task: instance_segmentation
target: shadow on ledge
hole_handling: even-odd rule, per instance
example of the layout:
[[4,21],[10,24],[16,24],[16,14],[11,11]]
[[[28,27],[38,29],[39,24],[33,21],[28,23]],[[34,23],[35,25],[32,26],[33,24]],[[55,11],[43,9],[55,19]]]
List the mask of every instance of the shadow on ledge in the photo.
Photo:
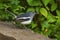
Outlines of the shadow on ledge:
[[15,38],[4,35],[0,33],[0,40],[17,40]]

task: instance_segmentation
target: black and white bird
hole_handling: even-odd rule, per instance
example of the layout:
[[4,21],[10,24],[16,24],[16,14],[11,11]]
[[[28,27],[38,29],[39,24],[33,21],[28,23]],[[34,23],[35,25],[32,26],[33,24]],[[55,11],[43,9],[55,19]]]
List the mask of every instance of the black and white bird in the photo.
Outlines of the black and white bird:
[[18,16],[11,12],[7,10],[8,12],[12,14],[15,18],[16,20],[20,20],[20,23],[26,25],[31,23],[33,19],[33,18],[36,13],[31,11],[26,13],[23,13],[19,15]]

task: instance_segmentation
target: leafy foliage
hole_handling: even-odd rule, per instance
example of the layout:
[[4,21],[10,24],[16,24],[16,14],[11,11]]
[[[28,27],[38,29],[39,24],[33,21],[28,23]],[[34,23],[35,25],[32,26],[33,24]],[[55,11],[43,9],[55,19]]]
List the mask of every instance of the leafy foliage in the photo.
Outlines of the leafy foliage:
[[[7,21],[13,21],[14,19],[14,17],[12,15],[5,11],[5,9],[7,9],[11,11],[17,15],[19,15],[19,14],[27,12],[32,11],[36,12],[36,14],[31,24],[26,26],[29,28],[30,28],[36,32],[42,34],[46,35],[48,37],[53,38],[59,40],[60,40],[60,0],[0,0],[0,20]],[[18,24],[15,24],[19,26],[20,25],[17,21]]]
[[28,4],[31,6],[40,6],[41,4],[42,3],[38,0],[37,1],[35,0],[27,0]]

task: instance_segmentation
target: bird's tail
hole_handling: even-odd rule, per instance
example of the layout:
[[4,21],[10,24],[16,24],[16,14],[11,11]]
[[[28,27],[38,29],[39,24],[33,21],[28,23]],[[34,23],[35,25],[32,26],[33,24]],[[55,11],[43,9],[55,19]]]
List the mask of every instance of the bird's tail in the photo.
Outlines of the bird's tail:
[[4,10],[6,11],[12,15],[16,18],[17,18],[17,15],[16,15],[12,12],[8,10]]

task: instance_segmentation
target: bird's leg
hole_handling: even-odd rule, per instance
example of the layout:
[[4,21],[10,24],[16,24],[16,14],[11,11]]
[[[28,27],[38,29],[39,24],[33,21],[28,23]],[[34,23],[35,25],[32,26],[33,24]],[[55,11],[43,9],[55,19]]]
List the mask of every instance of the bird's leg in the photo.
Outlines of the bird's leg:
[[24,30],[25,29],[29,29],[25,26],[27,25],[23,25]]
[[30,29],[25,25],[23,25],[24,29],[30,31],[32,30]]

